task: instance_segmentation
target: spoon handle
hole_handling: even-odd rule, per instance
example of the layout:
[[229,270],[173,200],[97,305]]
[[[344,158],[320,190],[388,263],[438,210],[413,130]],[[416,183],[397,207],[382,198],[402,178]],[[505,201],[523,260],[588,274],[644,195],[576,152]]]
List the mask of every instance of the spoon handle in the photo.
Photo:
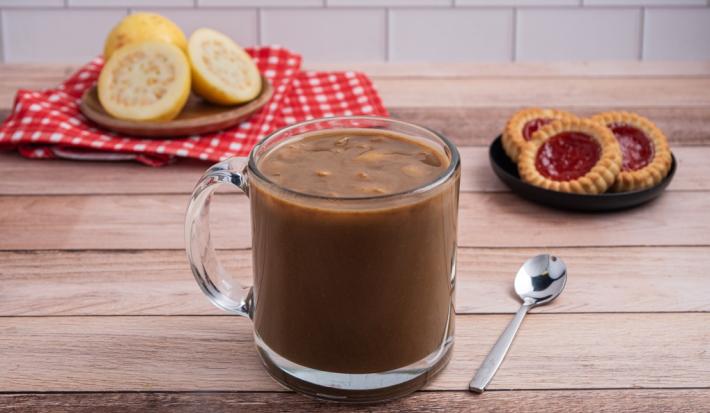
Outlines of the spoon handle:
[[480,366],[469,385],[469,390],[476,393],[482,393],[493,378],[505,357],[524,318],[528,311],[533,305],[526,303],[520,307],[515,316],[510,322]]

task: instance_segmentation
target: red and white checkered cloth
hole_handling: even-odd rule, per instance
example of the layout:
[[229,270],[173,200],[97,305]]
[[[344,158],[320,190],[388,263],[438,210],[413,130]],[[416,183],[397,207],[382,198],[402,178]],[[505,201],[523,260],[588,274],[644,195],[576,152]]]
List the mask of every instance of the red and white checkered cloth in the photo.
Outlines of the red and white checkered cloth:
[[207,161],[218,161],[234,156],[245,156],[259,140],[275,130],[293,123],[316,118],[346,115],[368,115],[387,116],[387,112],[367,75],[355,72],[320,72],[300,70],[301,56],[278,46],[265,46],[247,49],[264,75],[273,85],[274,95],[265,106],[245,121],[231,128],[222,131],[174,139],[148,139],[126,136],[100,129],[80,113],[79,104],[83,93],[96,83],[104,61],[99,57],[85,65],[57,88],[43,91],[18,90],[16,97],[13,112],[0,126],[0,148],[17,148],[22,155],[29,158],[56,158],[119,160],[134,159],[145,164],[159,166],[169,163],[175,157],[194,158]]

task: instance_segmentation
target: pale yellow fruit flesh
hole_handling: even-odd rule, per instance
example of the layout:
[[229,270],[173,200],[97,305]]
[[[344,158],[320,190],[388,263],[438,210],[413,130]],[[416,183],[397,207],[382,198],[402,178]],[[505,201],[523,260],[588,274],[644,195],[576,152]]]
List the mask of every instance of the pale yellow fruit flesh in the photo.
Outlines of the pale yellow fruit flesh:
[[187,51],[187,40],[181,29],[173,22],[165,17],[158,14],[142,12],[132,14],[121,20],[112,30],[105,41],[104,50],[104,57],[107,61],[115,51],[126,45],[146,41],[160,41],[173,44],[186,53]]
[[188,55],[192,67],[193,89],[198,95],[211,102],[224,105],[240,104],[254,99],[261,91],[261,76],[253,60],[242,48],[225,35],[210,29],[198,29],[191,36],[188,43]]
[[103,68],[99,78],[98,87],[99,99],[104,109],[112,116],[121,119],[145,121],[163,121],[175,118],[184,106],[189,96],[191,82],[189,64],[183,52],[174,45],[160,42],[144,42],[128,45],[116,51]]

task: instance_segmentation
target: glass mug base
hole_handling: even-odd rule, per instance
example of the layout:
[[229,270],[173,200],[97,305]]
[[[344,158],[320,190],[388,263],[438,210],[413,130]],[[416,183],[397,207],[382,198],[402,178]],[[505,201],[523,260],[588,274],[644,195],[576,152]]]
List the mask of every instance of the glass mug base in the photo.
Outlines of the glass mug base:
[[447,336],[439,348],[421,360],[407,366],[398,369],[382,372],[362,374],[349,374],[328,372],[313,369],[291,362],[270,349],[255,332],[254,337],[259,356],[265,368],[272,378],[284,386],[305,395],[320,399],[350,403],[367,403],[388,401],[412,393],[429,383],[446,365],[450,358],[454,340],[454,336]]

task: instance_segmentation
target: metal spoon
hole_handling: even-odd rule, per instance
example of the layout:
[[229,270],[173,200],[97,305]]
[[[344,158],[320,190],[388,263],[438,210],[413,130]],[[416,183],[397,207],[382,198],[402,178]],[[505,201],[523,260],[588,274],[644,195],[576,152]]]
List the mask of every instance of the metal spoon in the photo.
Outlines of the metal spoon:
[[512,321],[508,325],[491,350],[479,368],[469,385],[469,390],[476,393],[482,393],[490,382],[501,365],[526,314],[530,309],[536,306],[545,304],[555,299],[563,291],[566,281],[567,269],[565,263],[559,258],[547,254],[543,254],[528,259],[518,270],[514,283],[514,289],[523,302]]

